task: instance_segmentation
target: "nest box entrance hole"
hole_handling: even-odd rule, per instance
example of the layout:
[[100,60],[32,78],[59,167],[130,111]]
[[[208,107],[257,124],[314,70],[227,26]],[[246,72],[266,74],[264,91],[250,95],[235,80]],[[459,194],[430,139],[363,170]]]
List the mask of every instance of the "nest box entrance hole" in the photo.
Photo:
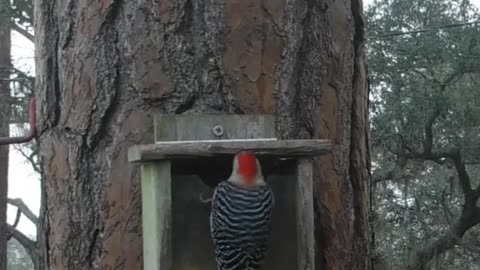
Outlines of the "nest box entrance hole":
[[[172,207],[172,270],[180,270],[195,269],[204,270],[216,269],[213,243],[210,235],[209,220],[211,203],[207,200],[212,197],[214,188],[220,181],[224,181],[231,175],[233,155],[222,155],[213,157],[204,158],[171,160],[172,180],[171,185]],[[275,198],[275,204],[272,221],[272,232],[264,269],[292,270],[297,269],[298,262],[297,255],[297,220],[296,176],[297,160],[260,156],[259,159],[262,165],[262,172],[267,182],[272,188]]]

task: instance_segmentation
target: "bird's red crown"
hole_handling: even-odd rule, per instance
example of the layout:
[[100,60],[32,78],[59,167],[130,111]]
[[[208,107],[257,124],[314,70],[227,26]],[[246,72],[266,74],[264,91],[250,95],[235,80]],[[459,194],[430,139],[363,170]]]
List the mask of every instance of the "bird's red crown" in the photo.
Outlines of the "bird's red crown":
[[237,154],[238,162],[238,174],[243,178],[247,185],[248,184],[252,184],[255,180],[255,179],[257,172],[256,156],[255,156],[254,152],[250,151],[242,151]]

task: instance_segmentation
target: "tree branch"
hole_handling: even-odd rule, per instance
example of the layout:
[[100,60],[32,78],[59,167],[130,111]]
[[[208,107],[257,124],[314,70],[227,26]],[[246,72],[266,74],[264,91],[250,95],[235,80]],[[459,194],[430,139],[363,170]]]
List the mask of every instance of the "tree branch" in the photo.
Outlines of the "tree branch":
[[7,224],[7,228],[8,238],[12,237],[15,239],[22,245],[32,258],[34,257],[32,256],[38,256],[38,250],[36,244],[36,242],[32,240],[12,226]]
[[34,79],[35,78],[29,75],[23,71],[19,69],[12,66],[4,66],[0,65],[0,69],[8,69],[12,71],[14,72],[12,73],[16,73],[28,79],[29,80],[33,81]]
[[19,151],[22,156],[30,163],[34,171],[38,173],[38,174],[42,174],[41,166],[40,166],[38,162],[35,161],[35,156],[38,156],[39,152],[39,147],[35,145],[33,145],[31,149],[33,151],[29,154],[25,153],[24,149],[23,151],[23,146],[17,145],[14,146],[15,150]]
[[[21,216],[22,212],[21,212],[20,208],[17,208],[17,210],[16,217],[14,222],[11,226],[14,228],[16,228],[18,226]],[[7,233],[7,241],[11,240],[12,234]]]
[[17,207],[17,211],[15,220],[13,224],[12,225],[15,229],[18,225],[21,217],[22,212],[19,207],[18,209]]
[[425,132],[424,149],[424,153],[428,155],[428,154],[431,155],[432,154],[433,144],[433,126],[436,120],[439,116],[441,112],[440,109],[437,108],[431,116],[430,116],[425,125]]
[[35,41],[34,35],[33,35],[25,29],[20,26],[14,22],[12,22],[11,25],[12,30],[16,31],[17,32],[29,40],[30,40],[33,44]]
[[[455,166],[458,176],[460,184],[466,200],[474,200],[476,196],[472,190],[470,177],[466,169],[465,163],[460,149],[456,148],[448,149],[444,149],[437,151],[433,152],[433,126],[436,120],[439,116],[441,112],[439,109],[436,109],[426,122],[425,127],[425,138],[423,143],[424,147],[422,154],[410,148],[407,148],[408,152],[405,157],[410,158],[428,160],[436,162],[448,158],[452,160]],[[452,76],[446,80],[451,80]]]
[[441,199],[441,203],[443,210],[445,218],[449,226],[453,225],[452,224],[452,218],[453,214],[452,213],[448,206],[446,199],[446,191],[445,188],[442,192]]
[[465,163],[464,162],[463,155],[462,155],[459,150],[456,155],[452,158],[459,178],[459,180],[462,190],[465,195],[465,200],[471,201],[475,201],[477,196],[475,195],[473,190],[472,190],[470,177],[466,169]]
[[14,199],[8,198],[7,201],[10,204],[16,207],[30,220],[37,226],[39,221],[38,222],[38,218],[29,208],[23,201],[23,200],[18,198]]
[[[434,136],[433,131],[433,127],[436,120],[442,112],[437,108],[428,119],[425,125],[425,135],[423,145],[424,147],[423,152],[418,152],[414,149],[404,146],[408,153],[403,154],[405,158],[427,160],[437,162],[441,162],[445,159],[450,159],[454,164],[462,191],[464,195],[464,204],[462,207],[462,212],[460,218],[451,225],[448,231],[436,240],[426,247],[416,251],[414,257],[409,261],[407,269],[424,270],[428,269],[428,265],[431,260],[437,256],[454,247],[462,238],[467,231],[472,227],[480,223],[480,210],[476,205],[476,201],[480,195],[480,185],[475,191],[472,189],[470,176],[467,171],[463,155],[460,148],[433,150],[433,140]],[[451,75],[441,86],[443,92],[448,84],[456,77]],[[448,221],[449,219],[448,208],[445,202],[443,206]]]
[[407,158],[420,159],[434,161],[436,162],[441,159],[448,158],[452,160],[456,169],[460,185],[465,196],[465,200],[475,200],[480,194],[480,187],[478,188],[479,192],[474,192],[471,186],[471,181],[464,162],[463,157],[459,149],[454,149],[450,150],[443,150],[438,152],[424,153],[413,152],[409,151],[411,153],[406,154]]
[[413,72],[419,75],[425,80],[427,81],[430,80],[427,75],[416,69],[412,69]]
[[439,255],[452,248],[459,243],[463,236],[470,228],[474,226],[480,222],[480,212],[478,208],[473,209],[469,209],[468,211],[462,211],[462,215],[448,231],[440,237],[425,248],[418,250],[415,254],[413,258],[408,264],[408,269],[413,270],[426,270],[428,264],[434,257]]

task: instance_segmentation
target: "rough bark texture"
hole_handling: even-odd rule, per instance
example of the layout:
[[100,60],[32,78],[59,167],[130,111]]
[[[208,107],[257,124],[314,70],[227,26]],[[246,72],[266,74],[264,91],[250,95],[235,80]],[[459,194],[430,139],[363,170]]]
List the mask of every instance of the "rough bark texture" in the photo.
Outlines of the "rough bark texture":
[[140,269],[142,263],[139,182],[139,167],[128,164],[126,149],[133,144],[152,142],[152,113],[275,113],[277,132],[279,138],[314,138],[329,139],[334,142],[333,154],[315,161],[316,243],[317,269],[369,269],[368,183],[367,94],[360,0],[242,0],[146,0],[130,1],[40,0],[36,2],[37,79],[38,123],[46,173],[47,217],[46,239],[51,269]]
[[[4,14],[1,14],[5,7],[5,3],[0,3],[0,137],[9,137],[10,107],[10,89],[9,84],[11,61],[11,55],[10,18]],[[6,223],[8,188],[9,145],[0,146],[0,270],[7,270],[7,230]]]
[[[36,172],[40,174],[41,190],[41,200],[38,219],[38,223],[36,224],[37,236],[36,242],[37,248],[37,260],[34,264],[35,270],[45,270],[49,269],[48,262],[48,254],[47,245],[45,237],[45,224],[47,221],[45,217],[46,213],[46,186],[45,173],[43,167],[39,167],[40,170]],[[39,162],[42,164],[42,161]]]

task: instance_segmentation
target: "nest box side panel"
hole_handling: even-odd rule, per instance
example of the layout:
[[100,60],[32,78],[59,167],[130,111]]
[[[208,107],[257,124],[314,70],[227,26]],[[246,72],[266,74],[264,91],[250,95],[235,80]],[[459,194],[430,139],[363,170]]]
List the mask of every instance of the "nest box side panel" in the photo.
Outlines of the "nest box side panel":
[[160,162],[150,162],[142,164],[142,221],[144,270],[150,270],[171,269],[172,258],[171,255],[171,245],[172,241],[171,236],[172,223],[171,210],[172,205],[171,194],[171,176],[170,174],[171,168],[169,160]]
[[298,269],[306,269],[311,270],[315,269],[314,262],[314,220],[313,213],[314,215],[313,196],[313,164],[311,158],[303,158],[298,160],[297,171],[296,191],[297,205],[297,216],[298,250],[297,248],[298,256]]

